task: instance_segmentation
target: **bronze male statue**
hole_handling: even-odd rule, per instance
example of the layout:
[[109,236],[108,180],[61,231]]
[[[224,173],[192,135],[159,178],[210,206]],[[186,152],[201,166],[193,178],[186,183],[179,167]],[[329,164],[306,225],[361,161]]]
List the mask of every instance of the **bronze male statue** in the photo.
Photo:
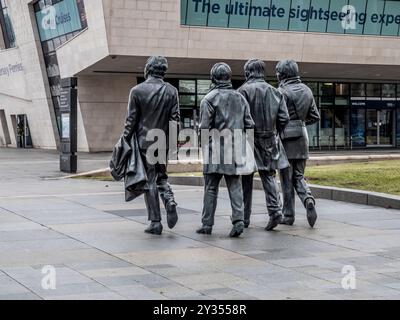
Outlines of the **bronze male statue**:
[[149,58],[145,67],[145,82],[138,85],[133,88],[130,93],[128,109],[128,114],[123,135],[128,142],[134,133],[136,135],[137,141],[147,176],[148,184],[145,194],[145,202],[148,213],[148,218],[151,223],[149,227],[144,232],[159,235],[163,232],[163,227],[161,223],[161,217],[159,197],[160,195],[167,212],[167,220],[169,228],[173,228],[176,224],[178,220],[177,207],[172,189],[168,182],[167,167],[167,161],[168,147],[158,150],[161,161],[155,163],[154,159],[150,159],[148,151],[154,141],[149,141],[148,135],[153,129],[157,129],[165,134],[165,141],[168,141],[169,129],[169,125],[170,121],[179,123],[180,117],[178,94],[177,89],[163,80],[168,69],[168,63],[166,57],[153,56]]
[[[245,70],[246,82],[238,91],[244,96],[249,103],[252,117],[255,122],[255,148],[254,152],[259,174],[262,182],[265,193],[268,212],[270,216],[269,223],[265,229],[270,232],[281,222],[282,216],[281,202],[276,183],[276,170],[286,168],[289,166],[280,141],[278,135],[285,127],[289,121],[289,117],[284,97],[280,92],[265,81],[265,63],[257,59],[251,59],[245,65]],[[245,209],[245,227],[249,227],[252,202],[253,180],[254,175],[243,176],[243,186]]]
[[[243,233],[244,227],[244,217],[243,194],[240,173],[240,166],[230,159],[222,158],[217,159],[223,161],[214,162],[213,152],[219,151],[222,156],[228,148],[234,149],[240,145],[241,141],[233,141],[233,145],[225,140],[219,139],[220,145],[215,146],[220,150],[213,150],[214,144],[207,138],[208,143],[204,144],[204,136],[202,136],[203,158],[207,159],[204,164],[204,171],[205,183],[202,220],[202,227],[196,231],[201,234],[211,234],[214,223],[214,219],[216,208],[220,181],[224,177],[227,185],[232,209],[232,222],[233,226],[230,237],[238,237]],[[255,126],[251,117],[248,103],[242,95],[233,89],[231,81],[232,73],[230,67],[224,63],[218,63],[211,69],[211,77],[213,85],[210,91],[201,102],[201,113],[200,128],[202,131],[202,135],[211,131],[219,133],[227,132],[233,135],[233,131],[237,130],[244,134],[244,129],[251,129]]]
[[289,113],[290,117],[290,121],[288,125],[281,134],[282,141],[290,164],[289,168],[281,170],[280,174],[284,200],[283,211],[284,217],[282,224],[289,225],[293,225],[295,221],[295,189],[307,211],[307,219],[310,226],[314,228],[317,218],[317,214],[315,208],[315,200],[305,180],[304,175],[307,160],[309,157],[309,140],[306,125],[312,125],[320,120],[320,116],[311,90],[300,80],[298,64],[293,60],[284,60],[278,63],[276,69],[280,92],[284,95]]

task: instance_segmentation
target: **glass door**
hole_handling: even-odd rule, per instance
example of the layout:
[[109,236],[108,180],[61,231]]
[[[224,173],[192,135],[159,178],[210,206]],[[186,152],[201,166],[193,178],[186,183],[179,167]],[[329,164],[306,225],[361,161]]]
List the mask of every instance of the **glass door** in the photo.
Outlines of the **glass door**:
[[379,136],[378,131],[378,111],[375,109],[369,109],[368,108],[366,117],[367,121],[366,138],[367,147],[368,146],[376,146],[379,144],[378,139]]
[[367,146],[393,146],[393,110],[383,109],[384,110],[369,109],[367,112]]
[[389,110],[385,109],[387,110],[382,110],[378,111],[379,127],[379,145],[384,146],[393,146],[393,130],[394,126],[393,119],[393,110]]

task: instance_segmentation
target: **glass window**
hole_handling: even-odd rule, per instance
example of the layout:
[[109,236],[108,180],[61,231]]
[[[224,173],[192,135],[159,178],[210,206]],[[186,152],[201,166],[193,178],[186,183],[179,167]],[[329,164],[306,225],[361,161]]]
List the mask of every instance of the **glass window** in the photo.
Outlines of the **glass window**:
[[[379,35],[381,34],[381,30],[382,24],[380,21],[380,15],[383,14],[385,4],[385,1],[379,0],[368,0],[367,4],[366,13],[368,18],[368,22],[364,25],[364,34],[375,35]],[[386,2],[390,2],[391,1],[386,1]]]
[[400,108],[398,108],[396,114],[397,112],[397,130],[396,134],[397,146],[400,147]]
[[[220,10],[218,14],[215,13],[211,10],[208,17],[208,26],[217,27],[227,27],[228,25],[229,19],[229,15],[225,14],[226,10],[226,6],[230,4],[230,0],[211,0],[210,4],[212,9],[214,5],[219,5]],[[222,11],[224,14],[221,14]]]
[[[308,27],[308,31],[313,32],[326,32],[327,22],[327,20],[323,19],[319,19],[319,16],[318,19],[310,19]],[[328,11],[329,9],[329,1],[323,0],[312,0],[312,7],[316,8],[320,8],[324,11]]]
[[201,102],[206,95],[204,94],[199,94],[201,95],[197,95],[197,107],[200,107],[201,103]]
[[348,2],[351,6],[355,8],[355,12],[350,12],[350,15],[346,17],[350,21],[344,26],[348,26],[347,27],[345,31],[346,34],[363,34],[364,24],[369,22],[367,21],[365,14],[367,0],[352,0]]
[[187,16],[185,20],[190,21],[190,25],[206,26],[207,24],[208,10],[202,11],[202,7],[201,3],[192,1],[188,1],[187,8]]
[[[238,28],[246,28],[247,30],[249,23],[249,16],[248,14],[231,14],[229,18],[229,27]],[[231,10],[238,10],[238,13],[240,12],[240,9],[236,9],[239,7],[235,7],[238,6],[237,3],[236,6],[235,6],[235,2],[233,1],[231,1]]]
[[335,90],[336,96],[348,96],[349,94],[349,84],[337,83],[335,86]]
[[0,3],[0,28],[3,34],[4,43],[6,49],[15,47],[16,46],[16,42],[15,35],[11,19],[9,13],[8,5],[6,0],[1,0]]
[[211,80],[197,80],[197,93],[200,94],[207,94],[209,92],[211,85]]
[[[386,1],[385,8],[385,14],[388,15],[399,16],[400,14],[400,5],[399,1]],[[398,36],[399,26],[397,23],[386,24],[386,23],[382,25],[382,33],[380,34],[387,36]]]
[[340,108],[335,108],[335,142],[336,146],[340,147],[344,147],[349,145],[349,141],[350,119],[350,112],[349,108],[348,108],[338,107]]
[[332,83],[322,83],[320,86],[320,95],[323,96],[333,96],[334,94],[334,84]]
[[180,95],[180,105],[185,106],[195,106],[195,102],[196,96],[194,95]]
[[348,5],[348,0],[333,0],[335,1],[330,1],[330,18],[328,22],[327,32],[340,33],[344,34],[344,29],[342,25],[342,21],[340,18],[340,13],[341,13],[344,6]]
[[367,84],[366,87],[366,92],[368,97],[381,97],[381,85],[379,84]]
[[291,0],[272,0],[271,2],[271,6],[275,5],[275,7],[279,8],[276,13],[274,17],[270,17],[269,29],[274,30],[287,30],[289,21],[288,20],[288,16],[286,13],[290,11],[290,8]]
[[[308,22],[309,18],[310,0],[292,0],[292,12],[295,12],[294,17],[290,17],[289,30],[296,31],[307,31]],[[314,14],[318,15],[317,11],[315,9],[312,14],[314,15]]]
[[266,0],[252,0],[252,6],[253,8],[251,12],[250,18],[250,22],[249,27],[255,29],[268,29],[268,26],[270,18],[269,16],[266,16],[265,4]]
[[268,81],[269,84],[274,87],[277,88],[279,87],[278,81],[274,80],[270,81]]
[[338,106],[347,106],[349,104],[349,100],[348,97],[341,96],[337,96],[336,98],[335,96],[335,105]]
[[314,96],[318,96],[318,83],[316,82],[305,82],[305,83],[312,91]]
[[182,93],[196,93],[196,81],[194,80],[179,80],[179,92]]
[[182,25],[186,24],[186,19],[187,5],[188,1],[186,0],[181,0],[181,23]]
[[396,96],[396,85],[394,84],[383,84],[382,87],[382,97],[385,98],[395,98]]
[[365,110],[367,109],[357,108],[352,108],[351,115],[351,133],[353,146],[357,147],[363,147],[366,145],[365,134]]
[[320,143],[322,147],[326,146],[329,147],[334,147],[333,140],[334,118],[334,113],[333,108],[322,108],[321,111],[321,120],[320,139]]
[[307,127],[308,134],[310,147],[315,148],[319,147],[318,135],[319,123],[315,123],[315,124],[308,126]]
[[354,97],[365,97],[366,95],[365,84],[363,83],[352,83],[351,86],[351,96]]

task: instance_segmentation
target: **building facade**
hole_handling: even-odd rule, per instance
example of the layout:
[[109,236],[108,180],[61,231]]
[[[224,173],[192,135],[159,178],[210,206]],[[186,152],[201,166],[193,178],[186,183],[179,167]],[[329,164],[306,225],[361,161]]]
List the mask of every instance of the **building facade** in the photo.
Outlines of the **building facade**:
[[57,149],[60,143],[60,79],[70,77],[78,77],[78,150],[89,152],[110,151],[122,131],[130,88],[143,80],[143,67],[149,55],[165,55],[169,60],[170,68],[167,80],[179,90],[183,128],[197,128],[200,102],[209,89],[209,70],[215,62],[224,61],[231,65],[234,76],[234,86],[238,87],[244,82],[243,65],[247,59],[257,57],[266,61],[269,83],[277,85],[274,73],[276,62],[291,57],[299,62],[303,79],[312,89],[321,112],[321,122],[309,128],[311,149],[400,148],[400,2],[390,0],[40,0],[0,0],[0,145]]

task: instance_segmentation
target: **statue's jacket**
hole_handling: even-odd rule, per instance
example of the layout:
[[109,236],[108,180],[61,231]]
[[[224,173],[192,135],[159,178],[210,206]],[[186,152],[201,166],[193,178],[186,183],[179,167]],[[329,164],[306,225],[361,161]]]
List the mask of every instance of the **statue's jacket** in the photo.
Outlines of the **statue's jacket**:
[[[309,87],[302,83],[299,77],[295,77],[286,79],[280,82],[279,91],[284,95],[290,118],[290,120],[302,120],[307,125],[312,125],[320,120],[320,115],[311,90]],[[294,139],[283,140],[283,144],[288,158],[290,160],[307,160],[309,157],[309,139],[306,127],[304,127],[302,137]]]
[[[146,81],[136,86],[131,90],[129,98],[128,111],[127,119],[125,125],[125,129],[123,134],[129,142],[132,133],[136,133],[139,148],[146,151],[155,141],[147,141],[146,138],[150,130],[157,129],[165,133],[166,141],[168,143],[169,135],[169,122],[172,121],[179,123],[180,117],[178,94],[177,89],[170,84],[165,82],[162,78],[153,77],[149,77]],[[167,144],[164,148],[168,149]]]
[[110,172],[113,178],[117,181],[124,179],[125,197],[125,201],[130,201],[138,197],[148,190],[147,181],[148,181],[145,168],[143,163],[135,134],[132,134],[129,142],[123,135],[114,147],[110,163]]
[[[208,161],[205,160],[204,167],[204,174],[241,175],[253,173],[256,169],[256,165],[254,160],[254,156],[249,148],[246,148],[246,130],[254,128],[254,122],[251,116],[249,106],[245,98],[238,92],[234,90],[231,83],[223,83],[214,86],[204,98],[201,103],[200,109],[200,126],[202,137],[203,159],[206,159],[208,154]],[[204,132],[212,132],[212,130],[221,133],[228,130],[234,136],[236,132],[242,133],[242,141],[233,140],[233,144],[225,143],[225,139],[221,139],[222,143],[219,144],[219,161],[213,161],[213,147],[212,138],[208,139],[204,139]],[[235,158],[225,159],[225,154],[226,148],[230,148],[231,153],[239,156]]]
[[[147,180],[145,158],[143,154],[155,141],[147,141],[147,135],[154,129],[161,130],[165,135],[166,142],[168,142],[169,128],[170,120],[179,123],[180,119],[179,102],[177,89],[165,82],[162,78],[154,77],[149,77],[146,81],[136,86],[131,90],[129,98],[128,107],[127,118],[122,136],[114,148],[112,158],[110,163],[111,173],[116,180],[124,179],[125,187],[126,201],[132,200],[140,195],[148,189]],[[166,143],[165,148],[165,154],[167,154],[168,147]]]
[[254,143],[255,147],[254,153],[257,164],[258,170],[268,171],[287,168],[289,164],[286,157],[285,151],[279,138],[278,133],[285,128],[289,121],[289,117],[284,96],[276,89],[270,85],[262,78],[249,78],[238,90],[245,98],[249,104],[252,117],[255,123]]

